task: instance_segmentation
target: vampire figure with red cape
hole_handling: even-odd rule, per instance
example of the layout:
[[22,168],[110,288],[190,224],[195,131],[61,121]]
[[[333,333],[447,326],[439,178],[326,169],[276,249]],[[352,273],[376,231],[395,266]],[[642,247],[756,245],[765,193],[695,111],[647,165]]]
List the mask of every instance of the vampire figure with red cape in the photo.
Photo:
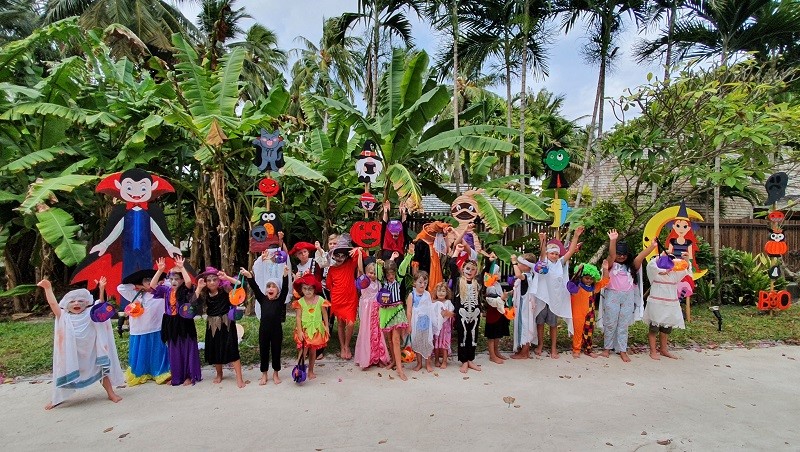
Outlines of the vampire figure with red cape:
[[87,281],[90,291],[101,276],[107,277],[109,293],[119,297],[116,288],[124,278],[138,271],[153,268],[156,259],[163,257],[167,259],[167,268],[174,266],[173,256],[181,254],[180,249],[173,245],[162,210],[152,202],[163,194],[174,192],[174,188],[164,179],[140,169],[134,168],[121,173],[115,173],[108,176],[97,185],[96,192],[112,196],[123,201],[113,207],[101,241],[92,248],[87,256],[78,266],[72,275],[71,284]]

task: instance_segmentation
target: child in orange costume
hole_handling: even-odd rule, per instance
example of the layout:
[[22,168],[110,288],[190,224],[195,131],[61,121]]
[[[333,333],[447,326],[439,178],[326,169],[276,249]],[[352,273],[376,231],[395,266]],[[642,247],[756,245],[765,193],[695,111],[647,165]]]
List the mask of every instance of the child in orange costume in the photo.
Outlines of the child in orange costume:
[[575,269],[576,276],[567,284],[571,295],[572,322],[574,327],[572,352],[573,358],[579,358],[582,352],[593,358],[598,357],[592,350],[592,338],[595,322],[595,309],[597,301],[597,295],[609,282],[606,266],[602,267],[603,272],[602,279],[599,271],[595,265],[589,264],[581,264]]

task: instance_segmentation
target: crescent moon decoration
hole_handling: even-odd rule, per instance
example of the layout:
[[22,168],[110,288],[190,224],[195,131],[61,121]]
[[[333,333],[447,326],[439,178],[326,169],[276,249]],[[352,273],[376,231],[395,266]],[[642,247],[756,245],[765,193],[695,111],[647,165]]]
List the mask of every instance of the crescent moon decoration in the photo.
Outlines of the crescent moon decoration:
[[[649,246],[651,241],[659,237],[664,226],[675,218],[678,214],[679,206],[673,206],[664,209],[657,213],[649,220],[645,226],[643,234],[643,239],[642,243],[645,248]],[[691,221],[704,221],[703,217],[695,210],[687,208],[688,215]],[[706,268],[692,274],[693,281],[703,277],[708,272]],[[655,250],[646,257],[648,261],[656,256],[657,252]]]

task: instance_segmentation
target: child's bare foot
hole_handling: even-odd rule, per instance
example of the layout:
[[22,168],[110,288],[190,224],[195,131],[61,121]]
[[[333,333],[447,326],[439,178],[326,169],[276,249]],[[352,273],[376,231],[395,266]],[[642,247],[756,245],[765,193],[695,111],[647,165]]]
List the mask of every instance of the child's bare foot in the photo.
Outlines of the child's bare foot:
[[316,378],[316,374],[312,371],[309,371],[307,377],[308,375],[308,379],[314,379]]
[[268,376],[266,373],[262,373],[262,375],[260,379],[259,380],[259,385],[261,385],[262,386],[267,384],[268,382]]
[[659,353],[663,356],[673,359],[678,359],[678,357],[672,354],[666,349],[663,348],[659,350]]
[[580,353],[578,352],[573,352],[572,355],[572,357],[576,359],[580,358]]
[[551,350],[550,355],[551,358],[554,359],[558,359],[560,355],[559,354],[557,350]]
[[468,370],[468,362],[464,362],[466,363],[462,363],[459,369],[460,372],[466,374]]
[[444,369],[448,368],[447,367],[447,361],[445,360],[443,360],[439,366],[439,368]]
[[116,403],[117,403],[122,400],[122,397],[121,397],[115,393],[112,393],[108,395],[108,399],[113,402]]
[[343,350],[341,354],[341,358],[345,360],[349,360],[352,359],[352,354],[350,350],[348,349],[344,350]]
[[501,354],[501,353],[498,352],[496,356],[502,360],[506,360],[510,358],[509,357]]
[[183,386],[188,386],[192,384],[192,382],[190,378],[188,378],[184,381]]
[[243,380],[239,378],[238,380],[237,378],[237,385],[240,389],[245,387],[247,383]]
[[429,373],[433,372],[433,368],[430,361],[426,362],[426,369],[428,373]]
[[53,403],[48,403],[44,408],[45,410],[49,410],[53,409],[55,405],[51,404]]
[[276,385],[281,384],[282,380],[279,378],[278,373],[276,370],[273,374],[273,381]]
[[490,357],[490,361],[495,363],[498,364],[502,364],[504,363],[503,359],[497,356],[493,356],[495,357]]
[[223,375],[219,374],[217,374],[213,381],[213,384],[220,384],[223,379]]
[[407,377],[404,372],[403,372],[401,368],[397,373],[399,378],[403,381],[407,381],[408,378]]
[[655,350],[651,350],[649,354],[650,358],[656,360],[660,360],[660,356],[659,355]]
[[590,352],[586,354],[588,355],[588,356],[592,358],[597,358],[598,356],[599,355],[593,352]]
[[626,352],[620,352],[620,358],[621,358],[623,362],[631,362],[631,360]]
[[467,364],[469,368],[474,370],[477,371],[481,371],[481,366],[476,364],[472,361],[468,361]]
[[534,354],[537,356],[541,356],[543,351],[543,347],[538,347],[534,350]]
[[416,372],[417,372],[422,369],[422,363],[420,362],[412,369]]
[[610,354],[610,350],[606,349],[605,349],[601,352],[600,356],[604,357],[605,358],[609,358]]
[[528,353],[524,354],[520,351],[510,355],[511,359],[530,359],[530,354]]

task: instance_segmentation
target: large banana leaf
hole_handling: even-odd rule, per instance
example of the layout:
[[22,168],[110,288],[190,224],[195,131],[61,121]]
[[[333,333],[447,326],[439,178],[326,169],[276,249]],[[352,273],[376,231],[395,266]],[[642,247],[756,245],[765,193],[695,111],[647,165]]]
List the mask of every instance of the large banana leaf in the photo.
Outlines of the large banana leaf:
[[97,180],[98,176],[82,175],[66,175],[43,180],[38,180],[32,185],[30,190],[25,199],[18,209],[22,211],[29,211],[39,204],[43,203],[51,197],[55,191],[71,192],[76,188],[89,182]]
[[412,200],[414,206],[421,206],[421,202],[422,193],[415,177],[408,168],[400,164],[393,164],[384,170],[386,179],[392,186],[400,199],[409,198]]
[[542,221],[547,220],[550,216],[546,211],[546,206],[542,200],[534,195],[520,192],[504,188],[486,188],[487,195],[492,196],[511,204],[533,219]]
[[284,176],[293,176],[301,179],[322,182],[328,182],[324,175],[308,166],[307,164],[289,156],[284,155],[285,165],[282,170]]
[[474,198],[481,216],[487,227],[492,233],[499,234],[503,234],[507,226],[501,213],[481,194],[476,193],[472,196]]
[[75,242],[74,238],[80,229],[70,214],[59,208],[50,208],[35,214],[38,221],[36,225],[43,239],[52,246],[54,247],[56,254],[63,263],[67,266],[72,266],[76,265],[82,261],[86,255],[86,250],[85,245]]
[[245,48],[237,47],[221,58],[220,63],[214,78],[214,83],[211,88],[217,107],[219,114],[226,116],[235,116],[235,108],[239,100],[241,88],[240,78],[246,54]]
[[17,159],[0,168],[0,171],[14,173],[33,168],[35,166],[41,163],[50,162],[54,160],[61,155],[70,155],[74,156],[78,153],[71,148],[64,146],[56,146],[45,149],[43,149],[32,152]]
[[211,90],[212,81],[211,72],[197,64],[198,56],[193,46],[185,41],[181,34],[175,33],[172,38],[173,44],[177,49],[176,56],[180,62],[174,66],[180,74],[179,85],[185,98],[189,103],[189,110],[194,117],[219,113],[219,107]]
[[290,100],[290,95],[282,85],[275,85],[270,91],[266,100],[260,110],[262,114],[275,118],[285,113]]
[[[424,78],[427,72],[429,58],[426,52],[422,51],[412,57],[408,62],[402,74],[402,81],[400,87],[400,97],[401,109],[406,110],[418,100],[422,95]],[[403,55],[405,51],[396,48],[394,53]],[[403,67],[402,60],[400,66]]]

